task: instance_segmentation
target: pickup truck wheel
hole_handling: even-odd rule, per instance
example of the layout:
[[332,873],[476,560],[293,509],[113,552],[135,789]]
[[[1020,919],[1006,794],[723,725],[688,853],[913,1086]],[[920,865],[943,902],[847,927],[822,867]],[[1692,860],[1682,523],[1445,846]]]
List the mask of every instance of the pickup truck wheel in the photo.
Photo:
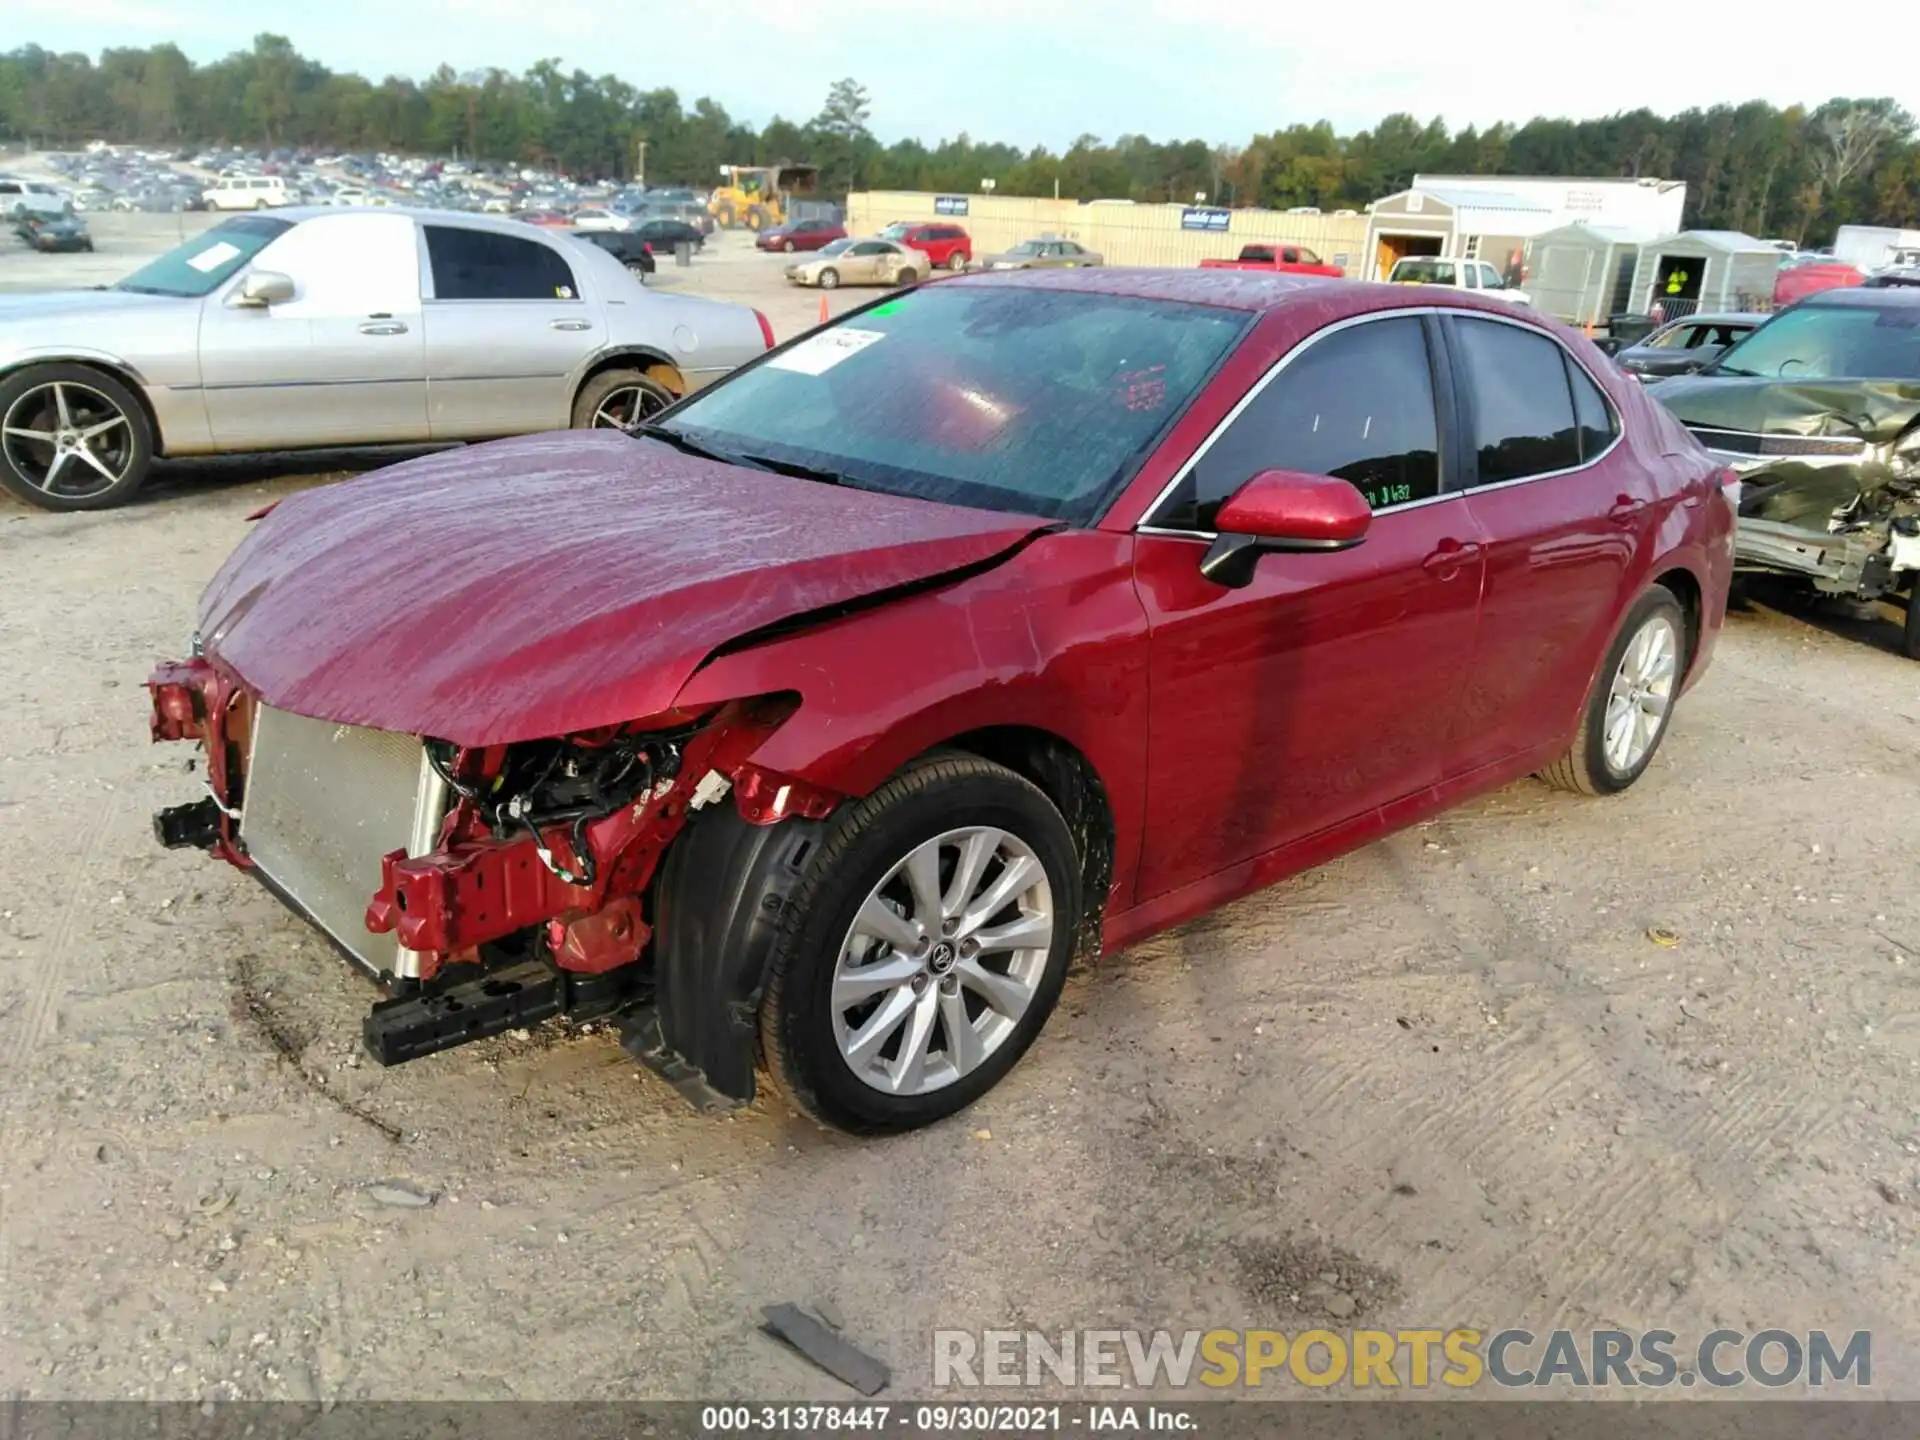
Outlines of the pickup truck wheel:
[[1902,642],[1903,653],[1908,659],[1920,660],[1920,583],[1916,583],[1907,596]]
[[1005,1077],[1037,1035],[1056,1004],[1075,945],[1081,903],[1079,866],[1069,828],[1045,793],[1016,773],[974,756],[951,753],[916,762],[868,796],[836,812],[775,946],[760,1018],[763,1055],[777,1088],[818,1121],[850,1133],[875,1134],[915,1129],[963,1110]]
[[1687,631],[1684,612],[1676,598],[1664,586],[1652,586],[1631,608],[1599,671],[1583,711],[1580,727],[1568,752],[1540,774],[1542,779],[1558,788],[1588,795],[1613,794],[1630,787],[1646,769],[1663,739],[1686,671]]
[[112,376],[84,365],[56,364],[30,365],[0,380],[0,488],[38,508],[62,512],[106,509],[126,502],[144,482],[153,456],[153,437],[146,413],[136,396]]
[[661,385],[638,371],[620,369],[603,372],[587,382],[577,396],[572,413],[572,428],[611,428],[630,431],[673,403],[675,397]]

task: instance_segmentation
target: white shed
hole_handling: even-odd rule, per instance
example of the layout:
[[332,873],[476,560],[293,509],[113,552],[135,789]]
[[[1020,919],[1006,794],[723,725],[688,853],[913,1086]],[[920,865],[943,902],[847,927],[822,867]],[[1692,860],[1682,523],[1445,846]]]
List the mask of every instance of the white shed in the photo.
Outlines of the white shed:
[[1369,221],[1360,279],[1384,280],[1396,260],[1409,256],[1430,255],[1485,260],[1505,271],[1528,238],[1554,226],[1558,219],[1548,207],[1520,196],[1481,189],[1461,191],[1415,187],[1380,199],[1369,206]]
[[1649,235],[1621,227],[1577,221],[1534,237],[1527,245],[1525,288],[1535,309],[1575,325],[1605,326],[1612,315],[1626,312],[1642,245],[1653,238]]
[[1717,311],[1768,311],[1783,252],[1765,242],[1740,232],[1699,230],[1650,241],[1641,246],[1632,289],[1632,313],[1657,314],[1665,321],[1704,310]]

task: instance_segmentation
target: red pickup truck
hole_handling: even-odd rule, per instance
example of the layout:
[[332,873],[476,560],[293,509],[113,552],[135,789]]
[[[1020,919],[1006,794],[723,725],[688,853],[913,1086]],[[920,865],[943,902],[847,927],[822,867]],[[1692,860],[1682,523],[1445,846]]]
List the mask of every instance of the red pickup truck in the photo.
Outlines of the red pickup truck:
[[1226,268],[1273,271],[1344,278],[1344,272],[1340,267],[1323,262],[1313,251],[1302,246],[1290,245],[1253,244],[1243,247],[1236,260],[1208,259],[1200,261],[1201,268]]

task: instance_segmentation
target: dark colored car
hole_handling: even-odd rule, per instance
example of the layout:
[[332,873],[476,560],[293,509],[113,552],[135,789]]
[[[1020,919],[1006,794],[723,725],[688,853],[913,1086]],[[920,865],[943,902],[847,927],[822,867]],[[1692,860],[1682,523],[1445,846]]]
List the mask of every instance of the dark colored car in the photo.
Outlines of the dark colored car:
[[682,243],[689,244],[696,253],[703,249],[706,237],[694,224],[670,218],[654,218],[635,225],[627,232],[651,247],[655,253],[671,253],[676,245]]
[[825,1123],[864,1133],[904,1130],[961,1110],[1002,1078],[1043,1028],[1074,956],[1122,946],[1533,772],[1587,795],[1626,790],[1651,763],[1681,695],[1706,668],[1724,615],[1734,519],[1726,475],[1651,398],[1566,327],[1473,295],[1237,272],[1087,269],[971,275],[883,296],[745,366],[632,432],[554,434],[435,455],[288,497],[254,527],[203,595],[190,655],[150,677],[154,738],[202,743],[212,795],[156,817],[163,843],[204,848],[258,876],[390,992],[363,1024],[372,1053],[391,1064],[560,1013],[620,1015],[627,1048],[704,1106],[750,1101],[761,1059],[784,1095]]
[[1763,323],[1769,317],[1756,313],[1698,314],[1664,324],[1631,346],[1615,351],[1614,358],[1623,370],[1643,380],[1693,373],[1710,363],[1725,350]]
[[934,269],[965,270],[973,259],[973,248],[970,236],[964,228],[949,222],[898,222],[881,230],[881,237],[925,254]]
[[628,231],[584,231],[576,229],[567,232],[571,237],[605,251],[619,260],[644,283],[644,277],[656,273],[657,263],[645,240],[635,233]]
[[1714,454],[1740,474],[1743,483],[1735,562],[1740,570],[1792,577],[1820,593],[1863,601],[1904,600],[1904,653],[1920,660],[1920,302],[1920,288],[1852,287],[1821,292],[1780,313],[1698,374],[1662,382],[1650,390]]
[[843,224],[834,220],[807,220],[763,231],[755,238],[756,249],[789,253],[817,250],[836,239],[846,238],[847,232]]
[[17,222],[16,232],[23,243],[40,252],[91,252],[94,248],[93,240],[84,221],[75,214],[57,217],[30,215]]

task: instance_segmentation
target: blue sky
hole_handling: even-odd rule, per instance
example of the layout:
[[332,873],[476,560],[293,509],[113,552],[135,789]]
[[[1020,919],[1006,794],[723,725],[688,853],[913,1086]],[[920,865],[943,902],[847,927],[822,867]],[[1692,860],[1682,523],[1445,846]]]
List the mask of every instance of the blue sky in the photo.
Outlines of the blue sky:
[[463,70],[492,64],[517,71],[546,56],[649,88],[670,84],[687,100],[709,93],[734,113],[761,124],[773,114],[810,118],[833,79],[853,75],[873,96],[872,128],[884,139],[956,135],[1063,146],[1082,133],[1243,142],[1254,133],[1324,118],[1348,132],[1399,109],[1461,125],[1550,114],[1593,116],[1645,104],[1659,111],[1751,98],[1816,104],[1834,95],[1889,95],[1920,113],[1920,74],[1904,45],[1831,38],[1797,46],[1749,0],[1535,0],[1532,4],[1274,3],[1270,0],[690,0],[620,5],[597,0],[5,0],[8,37],[68,51],[173,40],[197,61],[217,58],[270,29],[335,69],[424,76],[442,59]]

